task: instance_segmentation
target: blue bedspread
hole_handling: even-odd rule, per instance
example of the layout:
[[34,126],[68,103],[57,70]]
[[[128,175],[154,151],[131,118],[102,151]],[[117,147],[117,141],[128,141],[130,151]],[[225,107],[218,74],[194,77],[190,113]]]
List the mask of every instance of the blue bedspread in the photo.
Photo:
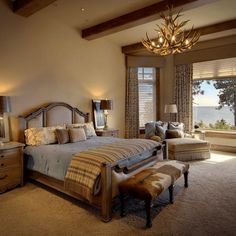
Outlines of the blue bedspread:
[[94,147],[115,142],[122,139],[111,137],[92,137],[92,138],[79,142],[75,143],[59,144],[48,145],[34,146],[27,146],[24,151],[26,158],[26,165],[27,169],[33,170],[60,180],[64,180],[67,170],[73,155],[79,152],[87,150]]

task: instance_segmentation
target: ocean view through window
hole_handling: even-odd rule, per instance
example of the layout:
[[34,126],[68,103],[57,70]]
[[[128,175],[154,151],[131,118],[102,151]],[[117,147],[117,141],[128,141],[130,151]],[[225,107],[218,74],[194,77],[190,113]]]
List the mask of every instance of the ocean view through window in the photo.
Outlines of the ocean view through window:
[[152,67],[140,67],[138,68],[139,98],[139,127],[144,127],[147,122],[156,120],[156,69]]
[[193,64],[193,124],[199,126],[200,129],[214,130],[231,131],[236,132],[236,58],[230,58],[232,59],[227,59],[208,62],[204,62],[198,63]]

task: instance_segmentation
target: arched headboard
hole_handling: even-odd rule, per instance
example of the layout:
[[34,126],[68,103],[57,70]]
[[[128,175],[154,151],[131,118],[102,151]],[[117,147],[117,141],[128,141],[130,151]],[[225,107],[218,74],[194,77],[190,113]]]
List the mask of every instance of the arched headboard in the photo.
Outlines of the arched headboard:
[[20,141],[24,141],[24,130],[28,128],[35,128],[53,126],[65,124],[80,123],[84,123],[89,121],[89,113],[85,113],[81,111],[77,108],[75,108],[66,103],[62,102],[53,102],[39,108],[38,108],[29,114],[28,114],[24,116],[20,116]]

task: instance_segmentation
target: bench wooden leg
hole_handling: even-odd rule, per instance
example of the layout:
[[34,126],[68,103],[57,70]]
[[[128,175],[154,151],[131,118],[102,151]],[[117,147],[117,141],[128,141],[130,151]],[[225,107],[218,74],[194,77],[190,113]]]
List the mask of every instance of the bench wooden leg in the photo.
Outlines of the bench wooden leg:
[[187,189],[188,185],[188,175],[189,171],[186,171],[184,174],[184,181],[185,181],[184,185]]
[[151,212],[152,208],[152,204],[151,200],[145,200],[146,214],[146,226],[147,228],[151,228],[152,227]]
[[173,203],[173,190],[174,186],[175,185],[171,184],[168,189],[169,191],[169,201],[172,205]]

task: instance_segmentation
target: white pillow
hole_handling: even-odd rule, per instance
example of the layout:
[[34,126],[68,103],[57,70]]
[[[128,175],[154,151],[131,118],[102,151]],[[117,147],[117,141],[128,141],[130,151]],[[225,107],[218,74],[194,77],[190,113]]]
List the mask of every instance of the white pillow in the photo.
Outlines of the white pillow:
[[29,145],[34,145],[38,146],[39,145],[52,144],[57,143],[57,140],[55,132],[56,129],[63,129],[66,127],[64,126],[53,126],[55,127],[50,127],[32,128],[26,129],[24,133],[25,133],[26,144]]
[[67,127],[68,128],[74,128],[85,127],[86,136],[88,137],[97,136],[94,128],[93,122],[89,122],[87,123],[68,124]]

